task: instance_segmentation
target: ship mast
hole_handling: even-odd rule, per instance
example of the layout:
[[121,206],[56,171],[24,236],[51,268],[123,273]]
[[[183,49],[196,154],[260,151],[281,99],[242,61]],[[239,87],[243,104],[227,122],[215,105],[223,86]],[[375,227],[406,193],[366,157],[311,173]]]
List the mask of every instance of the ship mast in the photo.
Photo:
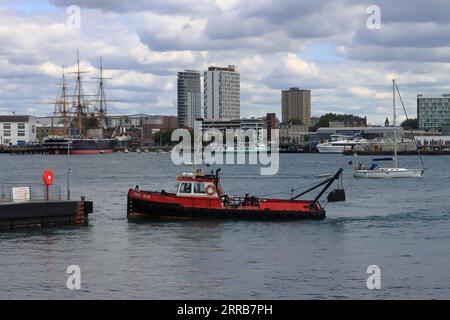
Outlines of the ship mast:
[[99,104],[98,106],[99,124],[101,130],[101,134],[103,138],[103,131],[105,127],[105,118],[107,110],[107,102],[112,101],[117,101],[115,100],[107,100],[106,97],[104,89],[104,80],[108,80],[113,78],[110,78],[104,77],[103,72],[102,57],[100,57],[100,76],[93,79],[98,79],[99,81],[98,93],[97,94],[98,100],[97,100]]
[[69,135],[68,128],[68,121],[66,95],[66,90],[67,88],[65,79],[64,66],[62,66],[62,105],[63,107],[62,112],[63,120],[64,132],[64,136],[66,139]]
[[98,97],[99,99],[99,112],[98,110],[99,116],[99,122],[102,134],[103,136],[103,130],[105,126],[105,116],[107,111],[106,102],[107,102],[104,90],[104,80],[107,79],[112,79],[110,78],[105,78],[103,75],[102,57],[100,57],[100,74],[99,81]]
[[76,81],[77,105],[77,112],[78,124],[79,134],[81,137],[82,133],[82,119],[83,107],[81,103],[81,78],[80,74],[79,57],[79,52],[77,49],[77,77]]
[[[63,135],[66,139],[68,136],[68,120],[69,122],[68,116],[69,114],[67,106],[67,89],[68,87],[65,76],[65,71],[64,66],[60,66],[62,67],[62,82],[57,84],[61,86],[62,90],[57,96],[55,101],[51,101],[46,103],[54,103],[55,105],[53,115],[51,118],[51,129],[52,135],[57,135],[56,129],[54,125],[54,119],[62,117],[63,123]],[[58,124],[61,122],[58,120]]]

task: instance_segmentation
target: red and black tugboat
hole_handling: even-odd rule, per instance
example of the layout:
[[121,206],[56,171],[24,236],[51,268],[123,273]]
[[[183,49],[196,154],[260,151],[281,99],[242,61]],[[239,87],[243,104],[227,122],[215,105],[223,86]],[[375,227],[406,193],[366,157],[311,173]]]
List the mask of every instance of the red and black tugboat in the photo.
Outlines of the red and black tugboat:
[[[334,175],[299,194],[288,199],[274,199],[260,198],[246,194],[245,197],[233,197],[224,193],[220,183],[219,168],[215,173],[205,174],[199,170],[195,173],[184,173],[177,177],[178,184],[176,193],[168,193],[163,190],[160,192],[139,190],[138,186],[129,190],[127,200],[127,219],[143,216],[160,219],[166,218],[171,219],[198,219],[202,218],[213,219],[276,220],[311,219],[325,219],[325,210],[320,203],[319,200],[333,182],[340,179],[343,170],[339,169]],[[343,189],[335,189],[328,196],[328,202],[345,201],[345,194]],[[300,197],[324,185],[326,185],[313,200],[296,200]]]

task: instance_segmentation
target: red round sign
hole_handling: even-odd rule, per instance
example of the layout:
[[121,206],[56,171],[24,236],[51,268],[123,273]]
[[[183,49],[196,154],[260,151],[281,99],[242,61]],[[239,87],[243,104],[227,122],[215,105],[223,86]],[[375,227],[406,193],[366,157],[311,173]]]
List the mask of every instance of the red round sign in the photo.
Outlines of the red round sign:
[[50,169],[45,169],[43,175],[43,180],[46,185],[52,185],[54,181],[54,174],[52,170]]

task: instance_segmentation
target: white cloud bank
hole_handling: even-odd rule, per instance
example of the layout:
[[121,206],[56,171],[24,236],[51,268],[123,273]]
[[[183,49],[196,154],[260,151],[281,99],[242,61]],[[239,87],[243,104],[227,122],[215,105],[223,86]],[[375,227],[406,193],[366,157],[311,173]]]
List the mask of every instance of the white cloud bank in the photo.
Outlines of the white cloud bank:
[[[54,107],[50,105],[37,105],[36,102],[54,98],[63,64],[69,71],[74,69],[76,49],[80,50],[82,69],[90,72],[86,77],[86,91],[95,91],[95,82],[91,78],[97,76],[99,57],[103,56],[106,75],[114,78],[107,85],[107,94],[118,101],[111,112],[134,112],[176,114],[176,72],[185,69],[205,70],[209,65],[237,64],[241,73],[241,116],[256,116],[275,111],[280,117],[280,90],[294,86],[312,89],[312,115],[318,115],[327,112],[344,112],[367,116],[370,123],[382,124],[386,116],[390,116],[392,75],[397,78],[410,115],[415,116],[415,99],[417,93],[437,94],[449,92],[450,74],[450,17],[443,12],[450,12],[450,5],[445,1],[430,1],[425,5],[419,1],[377,1],[381,9],[382,29],[369,31],[366,26],[367,13],[365,9],[372,4],[366,1],[340,0],[303,1],[295,0],[274,1],[266,0],[236,1],[186,1],[68,1],[62,0],[26,2],[9,0],[0,5],[0,112],[34,113],[38,115],[49,115]],[[65,24],[67,17],[66,8],[75,2],[81,7],[81,30],[69,30]],[[330,47],[336,50],[320,52],[322,47]]]

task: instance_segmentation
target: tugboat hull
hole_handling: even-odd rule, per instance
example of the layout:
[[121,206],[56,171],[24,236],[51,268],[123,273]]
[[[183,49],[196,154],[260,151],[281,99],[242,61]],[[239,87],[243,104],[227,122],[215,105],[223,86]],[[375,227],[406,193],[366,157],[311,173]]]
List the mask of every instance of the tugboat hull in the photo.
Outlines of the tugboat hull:
[[286,210],[261,210],[230,208],[211,208],[189,207],[184,206],[178,203],[165,203],[135,198],[128,195],[127,210],[127,216],[129,219],[141,216],[154,219],[211,219],[234,220],[317,220],[324,219],[326,215],[324,208],[316,209],[312,209],[308,211]]

